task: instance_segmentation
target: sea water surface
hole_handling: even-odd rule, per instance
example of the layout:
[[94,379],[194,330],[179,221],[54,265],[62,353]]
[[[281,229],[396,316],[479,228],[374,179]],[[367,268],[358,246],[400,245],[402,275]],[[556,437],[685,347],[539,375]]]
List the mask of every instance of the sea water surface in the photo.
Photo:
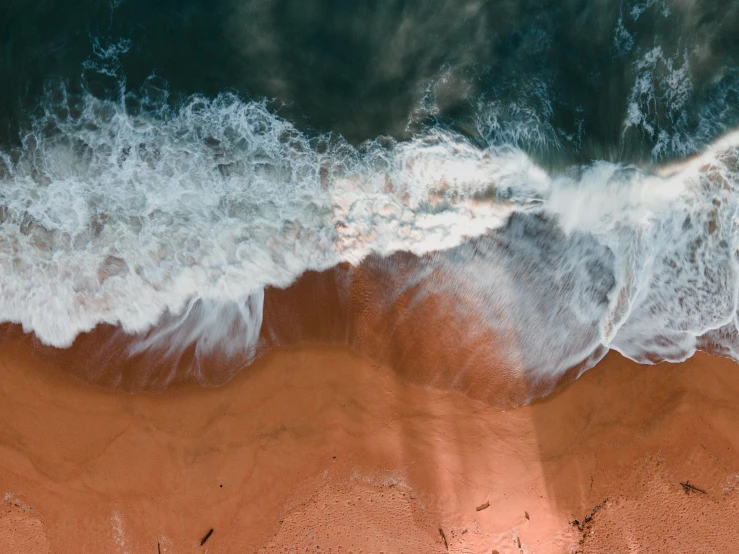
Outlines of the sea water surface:
[[[68,347],[77,335],[105,322],[142,335],[133,352],[178,341],[243,353],[256,348],[266,286],[286,287],[304,272],[403,251],[428,257],[427,265],[444,271],[483,323],[494,329],[503,310],[522,350],[522,369],[532,375],[557,375],[578,364],[592,365],[610,348],[643,363],[684,360],[700,349],[739,359],[737,208],[739,204],[739,7],[739,1],[638,0],[449,0],[357,2],[322,0],[84,0],[73,2],[5,1],[0,9],[0,321],[19,323],[49,346]],[[170,316],[161,332],[147,333],[166,313]]]

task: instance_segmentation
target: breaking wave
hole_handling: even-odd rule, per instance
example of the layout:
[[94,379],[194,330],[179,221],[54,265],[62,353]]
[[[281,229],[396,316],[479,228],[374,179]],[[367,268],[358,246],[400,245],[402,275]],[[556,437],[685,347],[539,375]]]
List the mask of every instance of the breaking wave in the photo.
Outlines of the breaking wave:
[[[485,147],[444,128],[429,129],[404,142],[380,137],[355,147],[337,135],[307,135],[259,103],[224,94],[214,99],[194,97],[178,108],[168,107],[165,90],[151,84],[146,95],[105,101],[88,94],[77,100],[68,97],[63,87],[50,88],[42,112],[22,137],[21,146],[0,152],[0,320],[20,323],[47,344],[62,347],[102,322],[121,326],[127,333],[146,333],[167,313],[174,317],[133,347],[142,351],[156,344],[198,344],[198,348],[254,349],[259,335],[264,287],[285,287],[307,270],[323,270],[345,261],[357,265],[370,254],[385,256],[402,250],[426,256],[466,291],[463,297],[491,328],[505,324],[522,348],[522,368],[534,375],[557,374],[584,361],[591,366],[610,347],[637,361],[683,360],[700,348],[739,358],[736,212],[739,198],[739,135],[730,134],[682,164],[657,169],[602,162],[554,173],[539,166],[520,148],[499,142]],[[478,119],[499,126],[493,114]],[[181,326],[196,315],[199,325]]]

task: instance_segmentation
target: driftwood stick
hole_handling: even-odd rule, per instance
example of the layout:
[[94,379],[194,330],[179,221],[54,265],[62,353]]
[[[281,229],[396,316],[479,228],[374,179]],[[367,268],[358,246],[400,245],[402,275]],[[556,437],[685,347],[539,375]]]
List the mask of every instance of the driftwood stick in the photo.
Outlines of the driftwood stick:
[[202,547],[211,536],[213,534],[214,530],[212,527],[202,539],[200,543],[200,544]]
[[439,529],[439,533],[442,539],[446,550],[448,550],[448,544],[447,539],[443,530],[440,526]]
[[703,494],[707,494],[708,493],[704,490],[699,488],[689,483],[689,481],[685,481],[687,482],[680,482],[680,484],[683,488],[686,493],[687,494],[691,492],[692,491],[699,492]]

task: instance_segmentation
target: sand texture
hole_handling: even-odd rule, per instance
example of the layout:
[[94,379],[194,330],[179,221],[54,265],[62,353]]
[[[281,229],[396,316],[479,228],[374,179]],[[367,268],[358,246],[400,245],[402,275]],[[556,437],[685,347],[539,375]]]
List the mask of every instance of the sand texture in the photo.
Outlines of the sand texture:
[[[463,394],[408,382],[396,370],[339,347],[300,347],[273,352],[218,389],[182,383],[157,394],[109,391],[81,382],[56,365],[34,354],[26,338],[5,341],[0,355],[0,552],[107,552],[116,553],[265,552],[506,553],[735,552],[739,532],[739,374],[734,362],[699,354],[681,365],[640,366],[611,353],[599,366],[547,398],[524,407],[504,411]],[[685,480],[706,492],[682,490]],[[201,548],[200,541],[212,527],[213,533]]]

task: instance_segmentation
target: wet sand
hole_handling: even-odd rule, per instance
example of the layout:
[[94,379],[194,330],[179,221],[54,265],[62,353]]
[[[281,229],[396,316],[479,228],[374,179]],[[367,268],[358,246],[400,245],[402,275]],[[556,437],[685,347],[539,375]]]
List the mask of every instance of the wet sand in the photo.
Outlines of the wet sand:
[[[70,376],[65,369],[33,352],[26,338],[14,338],[0,348],[0,552],[184,552],[487,552],[512,553],[733,552],[739,532],[739,376],[735,362],[700,354],[680,365],[638,366],[611,352],[596,368],[542,400],[507,411],[457,392],[410,382],[394,369],[337,346],[304,346],[273,351],[217,389],[181,383],[157,394],[102,390]],[[679,483],[688,481],[704,492],[685,492]],[[200,542],[212,527],[213,533],[201,548]]]

